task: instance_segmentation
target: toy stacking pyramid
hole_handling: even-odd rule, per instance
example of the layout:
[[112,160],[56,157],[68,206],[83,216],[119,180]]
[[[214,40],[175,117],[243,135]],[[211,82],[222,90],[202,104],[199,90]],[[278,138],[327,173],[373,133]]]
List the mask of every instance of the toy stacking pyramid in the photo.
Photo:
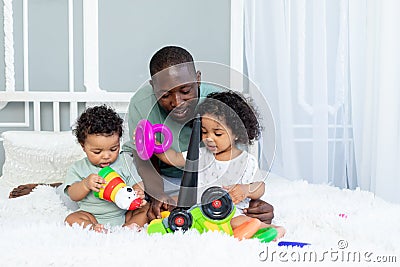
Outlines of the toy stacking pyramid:
[[114,171],[111,167],[108,166],[103,168],[99,171],[98,175],[102,177],[106,180],[107,184],[104,188],[101,188],[99,192],[93,192],[96,197],[113,202],[115,201],[115,196],[119,189],[127,185],[125,183],[122,179],[118,173]]
[[197,204],[197,197],[198,175],[199,146],[201,138],[201,119],[199,113],[195,118],[193,122],[192,131],[188,149],[184,172],[183,172],[177,206],[183,208],[189,208]]
[[132,210],[137,209],[140,205],[142,201],[138,196],[137,198],[136,192],[129,186],[127,186],[125,182],[115,170],[108,166],[103,168],[99,171],[98,175],[104,178],[106,181],[104,188],[100,188],[99,192],[93,191],[94,196],[98,198],[113,202],[122,209]]

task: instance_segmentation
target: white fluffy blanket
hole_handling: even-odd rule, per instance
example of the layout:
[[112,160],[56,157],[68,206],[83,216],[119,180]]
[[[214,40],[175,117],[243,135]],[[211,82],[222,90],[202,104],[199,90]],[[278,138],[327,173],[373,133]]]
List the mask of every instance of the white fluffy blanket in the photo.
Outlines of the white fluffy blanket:
[[311,243],[304,248],[279,246],[276,242],[262,244],[255,240],[238,241],[232,237],[219,233],[208,233],[200,235],[194,230],[184,234],[180,233],[148,236],[144,231],[136,232],[118,227],[108,234],[101,234],[78,227],[69,227],[64,225],[63,220],[70,211],[64,206],[53,188],[46,186],[40,186],[30,195],[14,199],[7,198],[10,187],[0,186],[0,266],[7,266],[168,266],[288,266],[295,263],[295,266],[399,266],[400,258],[400,205],[389,204],[367,192],[344,190],[325,185],[312,185],[302,181],[293,182],[271,175],[267,181],[267,190],[264,198],[274,205],[275,209],[274,223],[283,226],[287,229],[287,235],[281,240]]

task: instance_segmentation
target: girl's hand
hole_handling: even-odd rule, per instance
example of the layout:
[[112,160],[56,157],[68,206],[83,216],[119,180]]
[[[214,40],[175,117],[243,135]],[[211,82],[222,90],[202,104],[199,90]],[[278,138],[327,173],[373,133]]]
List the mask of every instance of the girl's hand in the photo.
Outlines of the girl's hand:
[[104,188],[104,185],[106,182],[107,181],[100,176],[96,174],[90,174],[89,176],[82,180],[84,187],[88,190],[99,192],[101,188]]
[[227,190],[234,204],[236,204],[244,200],[248,195],[248,185],[244,184],[237,184],[235,185],[223,186],[224,189]]
[[[132,136],[132,141],[133,145],[136,145],[136,129],[135,129]],[[156,137],[157,139],[156,134],[154,134],[154,138],[155,142],[157,145],[161,145],[163,143],[161,143],[156,139]]]
[[135,139],[136,133],[136,127],[133,132],[132,138],[132,142],[134,146],[135,145],[136,147],[136,137]]

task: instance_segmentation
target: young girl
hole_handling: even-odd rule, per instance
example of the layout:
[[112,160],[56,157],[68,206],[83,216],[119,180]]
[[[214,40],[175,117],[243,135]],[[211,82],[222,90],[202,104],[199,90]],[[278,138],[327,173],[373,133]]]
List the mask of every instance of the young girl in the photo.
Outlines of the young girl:
[[[265,188],[264,178],[258,168],[257,160],[243,149],[244,146],[249,145],[259,138],[261,131],[261,127],[258,119],[258,115],[247,100],[237,92],[231,91],[212,93],[198,106],[198,112],[201,116],[202,132],[202,140],[205,147],[200,147],[198,178],[198,201],[203,192],[209,187],[214,185],[221,186],[228,191],[237,209],[234,217],[231,221],[231,225],[233,229],[250,220],[251,218],[244,215],[243,209],[248,208],[251,199],[257,199],[263,196]],[[187,152],[181,153],[171,149],[161,154],[156,154],[160,159],[168,164],[182,167],[185,166],[185,160]],[[272,225],[262,223],[259,228],[263,228],[272,226],[278,230],[278,238],[282,237],[285,232],[284,228]]]
[[[103,105],[86,109],[77,120],[76,127],[73,132],[81,146],[87,157],[74,163],[67,172],[65,179],[66,188],[64,192],[74,201],[78,202],[79,210],[67,216],[65,220],[69,225],[77,223],[85,227],[89,225],[94,230],[98,232],[106,232],[105,223],[111,226],[120,225],[131,227],[138,226],[143,226],[147,221],[147,206],[144,197],[143,184],[138,175],[133,176],[127,167],[123,157],[119,155],[120,145],[120,140],[123,130],[122,126],[123,121],[115,111]],[[140,208],[132,211],[122,210],[114,203],[95,197],[92,191],[98,192],[106,181],[96,173],[106,166],[110,166],[119,174],[126,184],[134,189],[142,200]]]

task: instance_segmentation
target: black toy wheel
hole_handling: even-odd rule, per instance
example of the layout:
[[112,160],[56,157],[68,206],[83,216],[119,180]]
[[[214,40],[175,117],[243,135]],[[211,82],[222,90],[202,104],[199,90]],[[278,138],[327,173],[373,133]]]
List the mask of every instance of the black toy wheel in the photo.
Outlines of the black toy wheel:
[[173,231],[181,230],[184,231],[188,230],[192,225],[192,215],[185,210],[183,209],[178,208],[173,210],[172,210],[169,216],[168,215],[168,220],[169,228]]
[[207,217],[212,220],[222,220],[226,218],[232,211],[233,207],[233,203],[227,191],[219,187],[210,187],[202,194],[201,201],[201,207],[203,214]]

